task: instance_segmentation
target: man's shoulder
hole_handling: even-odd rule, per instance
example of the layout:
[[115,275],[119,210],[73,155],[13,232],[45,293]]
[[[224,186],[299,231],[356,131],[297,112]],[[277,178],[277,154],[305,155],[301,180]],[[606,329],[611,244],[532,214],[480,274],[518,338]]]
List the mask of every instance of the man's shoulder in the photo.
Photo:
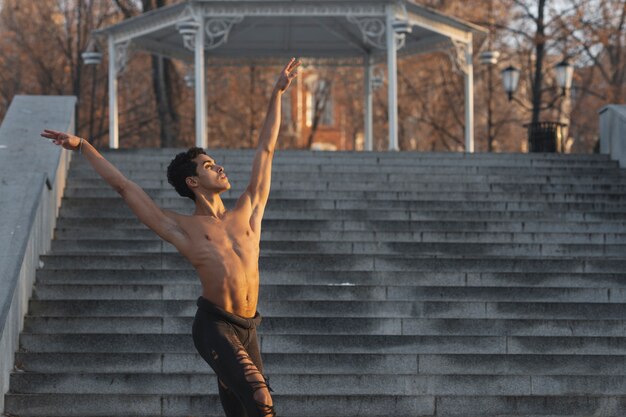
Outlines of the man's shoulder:
[[188,224],[193,221],[193,216],[191,216],[176,212],[171,210],[164,209],[162,210],[165,216],[166,216],[177,224],[179,228],[184,229],[185,229],[184,225]]

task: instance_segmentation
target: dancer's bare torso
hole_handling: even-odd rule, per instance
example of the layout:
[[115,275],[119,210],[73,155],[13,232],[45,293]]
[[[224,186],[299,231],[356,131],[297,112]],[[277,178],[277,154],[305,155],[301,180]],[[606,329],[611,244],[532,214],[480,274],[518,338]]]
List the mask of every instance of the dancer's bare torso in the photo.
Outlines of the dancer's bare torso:
[[202,296],[217,305],[232,313],[245,317],[253,317],[257,307],[259,284],[259,272],[258,268],[260,235],[260,220],[251,219],[249,207],[240,199],[235,209],[228,211],[220,220],[213,217],[194,215],[189,216],[167,211],[168,217],[173,218],[185,234],[185,239],[174,243],[178,250],[196,269],[203,288]]

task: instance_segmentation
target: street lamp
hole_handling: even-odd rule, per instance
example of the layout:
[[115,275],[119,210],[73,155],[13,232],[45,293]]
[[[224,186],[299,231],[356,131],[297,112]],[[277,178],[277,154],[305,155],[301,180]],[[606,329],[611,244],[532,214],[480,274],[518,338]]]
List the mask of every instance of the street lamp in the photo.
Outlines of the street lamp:
[[[538,121],[538,112],[552,107],[561,96],[567,99],[567,93],[571,87],[573,75],[573,68],[566,59],[555,65],[555,74],[557,85],[561,91],[561,95],[555,95],[551,101],[545,106],[541,107],[533,108],[533,122],[524,125],[528,130],[529,151],[534,152],[561,152],[563,131],[567,124],[562,121],[555,122],[553,121]],[[513,100],[513,95],[517,88],[519,83],[520,71],[513,66],[509,66],[502,71],[504,88],[508,96],[509,101]],[[527,108],[524,104],[518,100],[514,100],[518,103]]]
[[510,64],[509,66],[502,70],[502,76],[503,80],[504,88],[508,96],[508,100],[511,101],[513,97],[513,95],[516,90],[518,86],[520,74],[520,70]]
[[569,64],[568,60],[563,60],[555,66],[556,76],[558,86],[560,87],[563,95],[565,95],[567,90],[571,89],[573,74],[573,66]]

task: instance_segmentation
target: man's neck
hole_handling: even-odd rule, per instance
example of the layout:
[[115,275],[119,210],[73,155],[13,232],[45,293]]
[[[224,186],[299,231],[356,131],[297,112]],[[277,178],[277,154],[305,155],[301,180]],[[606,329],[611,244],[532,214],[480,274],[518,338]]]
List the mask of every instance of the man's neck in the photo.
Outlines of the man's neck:
[[210,195],[196,195],[195,205],[196,207],[193,215],[204,216],[221,219],[226,212],[226,209],[223,203],[219,194],[212,194]]

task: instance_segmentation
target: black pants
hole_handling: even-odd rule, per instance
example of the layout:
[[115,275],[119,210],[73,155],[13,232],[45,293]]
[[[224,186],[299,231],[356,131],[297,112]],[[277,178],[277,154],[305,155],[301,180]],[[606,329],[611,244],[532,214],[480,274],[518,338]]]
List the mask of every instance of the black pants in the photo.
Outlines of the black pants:
[[202,357],[217,374],[220,399],[227,417],[256,417],[275,416],[274,407],[255,399],[255,393],[259,390],[266,388],[270,391],[269,380],[265,377],[257,339],[256,328],[261,321],[261,316],[257,311],[253,318],[245,318],[226,311],[200,296],[197,301],[198,308],[195,315],[193,323],[192,334],[195,347]]

